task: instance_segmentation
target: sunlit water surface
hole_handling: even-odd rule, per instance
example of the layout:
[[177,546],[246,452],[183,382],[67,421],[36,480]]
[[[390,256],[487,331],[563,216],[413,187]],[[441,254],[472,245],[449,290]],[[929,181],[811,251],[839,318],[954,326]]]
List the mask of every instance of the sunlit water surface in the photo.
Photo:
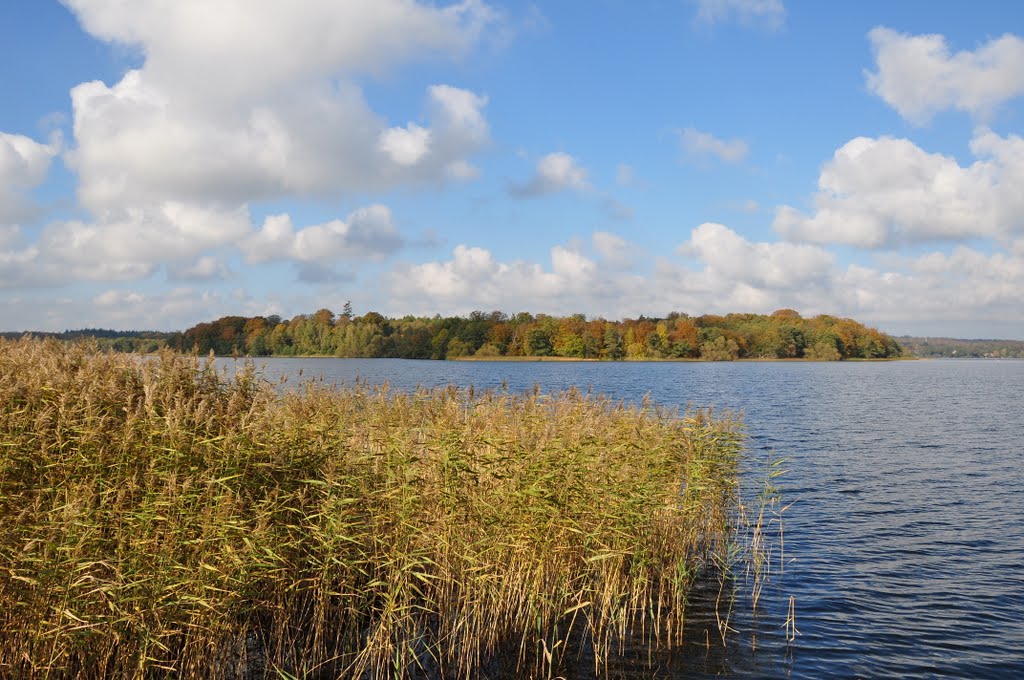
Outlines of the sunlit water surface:
[[[949,360],[875,363],[530,363],[276,358],[257,362],[270,381],[287,375],[289,385],[314,376],[339,386],[360,380],[404,390],[452,384],[463,387],[556,391],[574,386],[635,402],[648,395],[658,403],[683,408],[689,405],[743,411],[751,460],[772,452],[787,459],[782,483],[786,500],[796,502],[784,515],[786,573],[775,575],[756,613],[736,618],[737,632],[726,647],[694,643],[684,659],[657,673],[658,677],[902,677],[1017,678],[1024,670],[1024,361]],[[790,644],[783,629],[791,595],[794,599],[798,637]],[[752,489],[759,466],[752,465],[746,481]]]

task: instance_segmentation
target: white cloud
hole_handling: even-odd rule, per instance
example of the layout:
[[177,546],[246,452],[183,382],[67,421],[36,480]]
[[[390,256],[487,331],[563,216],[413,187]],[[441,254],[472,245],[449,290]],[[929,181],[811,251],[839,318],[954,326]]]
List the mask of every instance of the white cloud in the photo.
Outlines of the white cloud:
[[57,137],[48,144],[42,144],[25,136],[0,132],[0,224],[13,223],[25,218],[32,211],[32,204],[27,194],[45,180],[53,157],[60,151],[60,141]]
[[345,221],[337,220],[296,230],[289,215],[284,214],[268,217],[260,230],[247,238],[240,245],[250,263],[256,263],[287,259],[305,263],[316,262],[325,262],[346,258],[379,258],[395,252],[402,245],[402,240],[393,223],[390,210],[384,205],[372,205],[353,212]]
[[0,289],[6,289],[33,286],[59,285],[66,280],[62,277],[56,280],[51,280],[48,276],[49,272],[43,270],[35,264],[38,257],[38,249],[34,247],[27,247],[22,249],[11,247],[21,233],[13,227],[5,233],[8,243],[0,253]]
[[466,53],[498,15],[480,0],[439,7],[413,0],[302,0],[299,7],[270,0],[185,0],[168,4],[160,1],[68,0],[85,29],[101,39],[138,47],[145,63],[111,86],[96,80],[72,88],[76,146],[67,155],[68,164],[78,172],[80,201],[95,214],[126,205],[161,201],[234,202],[302,195],[333,195],[388,188],[405,183],[434,183],[475,176],[467,158],[488,143],[488,128],[482,112],[487,98],[446,84],[428,88],[425,112],[429,125],[413,122],[393,126],[372,110],[354,79],[431,55],[456,56]]
[[263,299],[255,299],[243,290],[239,289],[226,296],[216,291],[191,287],[179,287],[155,293],[131,288],[114,288],[105,290],[87,299],[56,307],[49,321],[49,327],[55,329],[93,327],[139,330],[183,330],[201,321],[207,321],[227,315],[265,315],[282,313],[277,303]]
[[638,261],[642,253],[640,248],[618,235],[602,231],[597,231],[592,236],[593,247],[602,256],[601,266],[624,270],[631,269]]
[[54,223],[44,229],[38,243],[39,249],[48,259],[70,265],[80,272],[102,263],[113,265],[152,265],[162,262],[194,258],[207,250],[231,243],[247,234],[252,229],[246,208],[222,209],[175,202],[166,202],[150,208],[132,208],[109,214],[101,221],[93,223],[74,221]]
[[591,242],[597,257],[588,257],[577,246],[554,246],[550,252],[550,266],[530,261],[500,262],[489,250],[460,244],[449,261],[396,265],[387,279],[392,306],[406,313],[410,310],[426,313],[446,308],[465,313],[474,309],[524,309],[554,313],[588,312],[613,317],[659,314],[681,309],[696,312],[770,311],[785,306],[824,311],[836,311],[828,305],[836,269],[835,258],[820,247],[785,243],[758,243],[749,241],[721,224],[703,224],[692,231],[691,239],[677,249],[691,264],[658,257],[653,273],[640,275],[644,253],[634,244],[610,232],[594,232]]
[[370,189],[382,189],[405,183],[434,183],[463,176],[467,157],[487,144],[488,129],[482,113],[486,98],[449,86],[434,86],[428,92],[429,128],[413,123],[403,127],[389,127],[367,105],[360,90],[349,83],[294,85],[278,96],[258,101],[210,101],[191,104],[174,92],[167,92],[149,83],[146,71],[131,71],[113,88],[95,80],[72,89],[77,147],[68,154],[68,162],[79,174],[79,196],[84,206],[96,213],[131,202],[168,200],[245,202],[258,199],[302,195],[335,195]]
[[[422,119],[393,125],[370,107],[356,81],[426,57],[457,58],[465,54],[500,17],[481,0],[466,0],[445,6],[414,0],[300,0],[300,8],[271,0],[137,0],[67,0],[83,27],[95,37],[137,49],[143,63],[114,83],[86,82],[72,88],[74,144],[64,152],[65,164],[78,174],[78,201],[91,217],[47,224],[31,244],[21,244],[20,233],[6,234],[0,246],[0,286],[57,285],[83,280],[128,280],[149,277],[162,264],[171,279],[221,279],[229,273],[211,251],[242,243],[257,260],[290,258],[306,264],[334,257],[377,256],[402,244],[386,209],[378,206],[341,220],[296,230],[285,215],[287,243],[276,254],[260,250],[267,228],[254,235],[247,205],[256,200],[343,195],[410,184],[433,185],[477,177],[471,157],[489,143],[485,96],[445,84],[427,87]],[[62,150],[59,138],[47,146],[20,136],[0,133],[0,224],[12,223],[27,211],[27,193],[44,180],[51,158]]]
[[[643,295],[642,277],[626,272],[604,260],[589,257],[574,247],[556,245],[549,250],[550,266],[524,261],[500,262],[489,250],[459,244],[448,261],[396,265],[386,279],[392,306],[405,310],[417,310],[422,313],[434,313],[438,309],[452,310],[456,313],[466,313],[475,309],[523,309],[553,313],[575,313],[583,310],[605,314],[613,313],[638,290]],[[613,249],[616,245],[633,252],[633,246],[610,234],[595,235],[595,247]]]
[[479,0],[467,0],[441,8],[414,0],[301,0],[286,4],[273,0],[132,0],[65,0],[87,31],[100,39],[135,46],[145,54],[147,77],[158,89],[206,101],[252,99],[286,89],[293,83],[321,80],[341,74],[373,74],[432,53],[447,55],[464,53],[497,18],[496,12]]
[[514,283],[519,289],[533,287],[541,272],[539,268],[518,264],[505,264],[496,262],[490,252],[482,248],[459,245],[454,249],[452,259],[446,262],[431,262],[399,268],[394,278],[392,292],[404,297],[407,293],[416,293],[431,299],[458,302],[473,300],[497,301],[500,296],[502,282]]
[[480,173],[477,167],[465,161],[453,161],[447,165],[445,170],[446,176],[457,181],[462,181],[474,179],[478,177]]
[[710,133],[700,131],[692,127],[688,127],[679,132],[682,147],[685,153],[692,157],[700,157],[713,156],[725,162],[734,163],[742,161],[748,153],[748,145],[741,139],[724,140],[716,137]]
[[163,264],[171,280],[193,281],[226,279],[232,274],[222,260],[208,252],[237,246],[251,263],[290,260],[306,267],[300,279],[313,282],[341,276],[326,269],[336,260],[379,259],[393,253],[404,244],[386,205],[371,205],[352,212],[344,221],[337,219],[296,230],[288,213],[267,217],[261,228],[255,231],[247,208],[200,207],[190,203],[166,202],[155,206],[111,212],[98,222],[66,221],[48,224],[34,242],[27,245],[18,227],[0,228],[0,288],[23,288],[35,286],[59,286],[76,281],[127,281],[148,278]]
[[642,314],[659,315],[675,309],[692,313],[768,312],[789,306],[807,315],[823,313],[852,317],[865,322],[906,328],[909,323],[963,323],[974,318],[1024,327],[1024,310],[1019,303],[1019,292],[1024,286],[1024,258],[1020,252],[984,252],[964,247],[912,257],[896,256],[877,258],[873,264],[840,265],[833,254],[819,246],[751,241],[722,224],[709,223],[698,226],[676,252],[684,258],[658,257],[651,273],[643,275],[610,266],[605,257],[636,247],[614,234],[594,233],[593,244],[598,257],[588,257],[574,247],[556,246],[550,250],[550,264],[528,261],[502,262],[486,249],[460,244],[447,261],[395,265],[387,278],[386,287],[394,313],[435,313],[439,308],[465,314],[474,309],[526,310],[560,314],[580,312],[618,318]]
[[965,111],[976,118],[987,119],[1002,102],[1024,94],[1024,39],[1008,34],[980,46],[974,51],[960,51],[952,55],[943,35],[908,35],[883,27],[876,27],[868,33],[875,55],[877,72],[866,72],[867,86],[909,121],[918,124],[926,124],[935,113],[949,109]]
[[397,127],[388,129],[381,133],[378,144],[379,148],[390,156],[391,160],[399,165],[406,166],[415,165],[430,151],[431,132],[411,122],[406,128]]
[[703,225],[694,230],[690,240],[681,246],[680,253],[696,258],[694,265],[686,266],[663,258],[647,287],[668,307],[716,313],[747,311],[765,313],[788,306],[809,315],[823,313],[852,317],[870,324],[901,328],[923,323],[958,324],[957,328],[969,328],[968,321],[1011,323],[1024,330],[1024,310],[1019,303],[1019,292],[1024,284],[1024,259],[1021,254],[997,251],[989,254],[959,246],[950,253],[934,252],[915,257],[895,256],[877,258],[872,266],[853,264],[841,268],[832,254],[816,246],[748,241],[723,225]]
[[514,184],[510,186],[510,191],[514,196],[523,197],[531,197],[554,193],[565,190],[587,190],[590,186],[587,179],[588,173],[575,157],[563,152],[555,152],[546,155],[539,160],[536,166],[534,176],[527,182],[523,184]]
[[232,243],[248,234],[252,228],[246,207],[231,209],[199,206],[177,202],[165,202],[156,205],[111,211],[93,223],[76,220],[55,222],[44,227],[36,241],[21,248],[9,244],[7,250],[0,252],[0,287],[23,287],[35,285],[59,286],[74,281],[88,280],[101,281],[142,279],[151,275],[161,262],[177,267],[185,261],[195,259],[208,250]]
[[170,278],[183,281],[202,281],[223,280],[231,277],[232,272],[224,262],[218,257],[206,255],[199,258],[191,263],[174,265],[168,271]]
[[735,22],[745,25],[761,25],[772,30],[780,28],[784,24],[786,12],[782,0],[693,0],[697,7],[695,20],[698,24],[713,25],[722,23]]
[[109,290],[94,297],[92,303],[99,307],[122,307],[143,302],[145,298],[142,294],[132,291]]
[[[961,246],[949,253],[933,252],[913,258],[893,258],[885,269],[851,266],[836,276],[836,290],[843,292],[842,303],[850,315],[869,315],[879,323],[907,324],[934,321],[971,321],[975,323],[1010,322],[1024,328],[1024,312],[1020,305],[1020,291],[1024,283],[1024,258],[1007,252],[983,253],[977,250]],[[969,336],[976,337],[979,331],[968,331]]]
[[684,256],[696,258],[706,265],[705,274],[709,280],[747,284],[753,287],[777,290],[790,290],[825,281],[835,264],[835,257],[820,247],[802,244],[781,243],[752,243],[722,224],[704,223],[692,231],[690,241],[682,245],[677,251]]
[[952,240],[977,237],[1005,239],[1024,230],[1024,196],[1018,188],[1024,180],[1024,139],[1015,135],[1001,137],[989,131],[979,130],[970,146],[979,160],[963,167],[952,157],[926,152],[906,139],[858,137],[843,145],[821,171],[814,213],[809,217],[786,205],[777,209],[773,227],[786,238],[821,243],[839,243],[869,248],[886,247],[937,240]]
[[426,165],[426,174],[423,178],[463,180],[473,179],[479,174],[478,169],[463,158],[488,144],[489,128],[482,111],[488,99],[469,91],[447,85],[435,85],[428,89],[429,101],[428,110],[434,125],[433,131],[410,122],[406,127],[393,127],[383,131],[378,139],[378,149],[383,152],[398,166],[405,167]]

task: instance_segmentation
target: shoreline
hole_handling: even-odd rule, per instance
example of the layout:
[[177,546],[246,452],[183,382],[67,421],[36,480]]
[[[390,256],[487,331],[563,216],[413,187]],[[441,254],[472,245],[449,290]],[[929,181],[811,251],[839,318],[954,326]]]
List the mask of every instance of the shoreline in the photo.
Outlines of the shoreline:
[[615,360],[608,359],[549,356],[490,356],[486,357],[470,356],[442,359],[410,359],[399,357],[345,357],[329,355],[279,355],[251,356],[215,355],[216,359],[251,360],[256,361],[266,359],[334,359],[351,360],[356,359],[455,362],[481,362],[514,363],[549,362],[570,363],[606,363],[610,364],[625,363],[845,363],[917,361],[931,359],[926,357],[851,358],[833,361],[802,358],[741,358],[721,361],[696,358],[627,358]]

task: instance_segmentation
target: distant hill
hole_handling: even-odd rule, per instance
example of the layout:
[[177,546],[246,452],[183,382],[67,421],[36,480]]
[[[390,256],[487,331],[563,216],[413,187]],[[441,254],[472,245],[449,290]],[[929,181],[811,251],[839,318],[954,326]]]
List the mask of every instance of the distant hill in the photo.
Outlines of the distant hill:
[[1024,358],[1024,341],[988,339],[962,339],[939,337],[924,337],[903,336],[896,338],[906,354],[917,357],[975,358]]

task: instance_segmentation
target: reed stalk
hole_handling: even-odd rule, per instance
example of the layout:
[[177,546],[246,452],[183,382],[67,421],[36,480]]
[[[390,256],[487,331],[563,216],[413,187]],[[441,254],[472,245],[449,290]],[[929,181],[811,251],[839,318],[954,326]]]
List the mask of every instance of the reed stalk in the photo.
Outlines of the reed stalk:
[[152,359],[100,353],[93,345],[22,340],[0,342],[0,677],[23,678],[415,678],[548,677],[585,658],[597,677],[638,642],[656,651],[677,648],[689,640],[686,622],[691,591],[722,563],[735,527],[742,429],[737,417],[701,411],[682,414],[646,403],[632,406],[572,391],[555,394],[471,393],[453,388],[402,393],[360,384],[341,390],[310,383],[286,392],[264,382],[252,367],[229,378],[196,356],[165,352]]

